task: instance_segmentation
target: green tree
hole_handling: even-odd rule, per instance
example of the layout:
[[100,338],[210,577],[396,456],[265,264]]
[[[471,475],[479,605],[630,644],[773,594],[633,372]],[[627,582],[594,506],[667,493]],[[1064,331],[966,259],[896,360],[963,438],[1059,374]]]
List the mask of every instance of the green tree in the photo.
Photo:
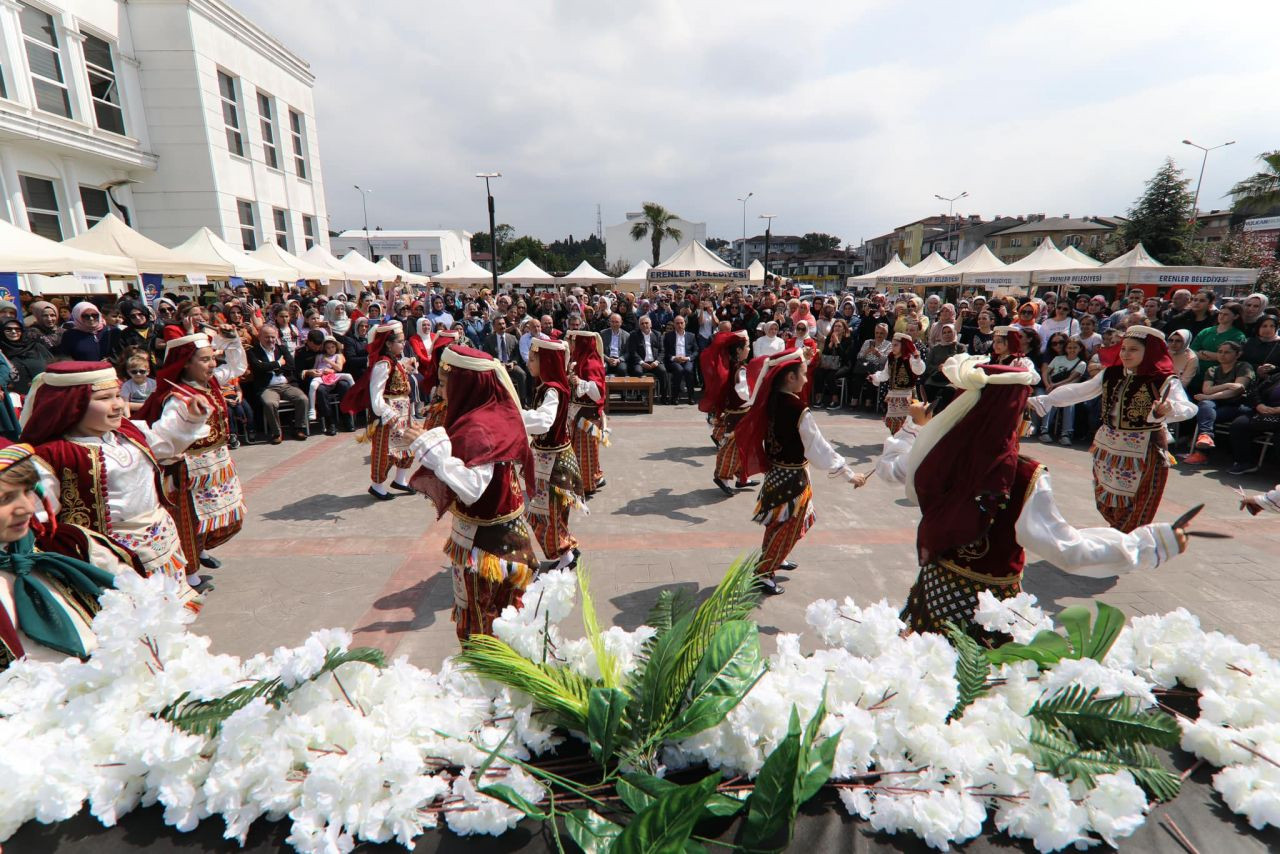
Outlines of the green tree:
[[[492,241],[489,232],[483,231],[474,233],[471,244],[473,252],[492,253]],[[515,230],[511,225],[503,223],[496,226],[496,230],[500,247],[509,242],[515,237]]]
[[1259,160],[1266,166],[1263,170],[1235,184],[1228,193],[1233,199],[1232,205],[1233,211],[1243,214],[1269,214],[1280,207],[1280,151],[1271,151],[1259,155]]
[[839,248],[842,240],[837,236],[824,233],[811,232],[803,235],[799,245],[799,254],[804,255],[817,254],[834,250]]
[[643,218],[632,226],[630,234],[633,239],[638,241],[648,237],[651,242],[653,265],[660,264],[660,251],[663,240],[668,238],[677,242],[683,239],[683,232],[671,223],[679,217],[658,203],[646,202],[643,205]]
[[729,241],[721,238],[708,238],[705,245],[714,252],[717,252],[721,249],[730,245]]
[[1164,164],[1147,183],[1145,191],[1129,212],[1128,219],[1121,228],[1121,234],[1127,249],[1141,242],[1152,256],[1166,264],[1177,264],[1182,262],[1191,237],[1191,221],[1195,199],[1189,189],[1190,179],[1184,178],[1171,159],[1167,158]]

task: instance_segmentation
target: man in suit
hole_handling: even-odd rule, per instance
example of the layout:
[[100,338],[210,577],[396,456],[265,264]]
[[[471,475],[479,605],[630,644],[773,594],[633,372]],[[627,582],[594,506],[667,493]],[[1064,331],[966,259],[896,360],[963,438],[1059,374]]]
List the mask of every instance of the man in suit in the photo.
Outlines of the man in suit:
[[614,313],[609,316],[609,326],[601,334],[604,350],[604,358],[606,369],[606,374],[610,376],[628,376],[629,335],[623,328],[621,314]]
[[656,382],[655,396],[665,401],[667,397],[667,373],[663,364],[664,356],[661,336],[652,329],[652,323],[648,315],[644,315],[639,318],[637,330],[632,333],[628,343],[628,373],[632,376],[652,376]]
[[278,411],[282,400],[293,404],[293,434],[300,442],[307,438],[308,399],[302,389],[293,383],[297,375],[293,355],[279,343],[279,332],[275,324],[265,324],[259,331],[257,342],[249,348],[248,357],[252,378],[250,391],[254,400],[260,400],[267,434],[272,445],[282,443],[282,432]]
[[527,406],[527,391],[528,375],[519,360],[519,340],[513,335],[507,332],[507,319],[499,314],[492,321],[493,332],[486,337],[483,346],[484,351],[491,355],[505,367],[521,399],[522,406]]
[[686,330],[686,318],[678,314],[673,319],[674,329],[666,333],[664,340],[665,367],[669,377],[669,397],[666,403],[677,403],[683,387],[690,404],[692,399],[698,348],[695,334]]

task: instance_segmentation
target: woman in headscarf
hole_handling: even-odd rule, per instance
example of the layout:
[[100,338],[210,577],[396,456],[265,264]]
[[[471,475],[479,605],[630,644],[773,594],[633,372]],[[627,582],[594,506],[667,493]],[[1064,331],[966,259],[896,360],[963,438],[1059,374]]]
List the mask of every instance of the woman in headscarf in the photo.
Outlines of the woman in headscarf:
[[1133,325],[1126,330],[1119,349],[1119,362],[1101,371],[1088,381],[1058,386],[1051,393],[1030,398],[1030,408],[1043,417],[1052,407],[1079,403],[1102,396],[1102,423],[1095,435],[1092,449],[1095,501],[1099,511],[1112,527],[1127,533],[1152,521],[1166,485],[1170,463],[1166,423],[1186,420],[1198,413],[1174,372],[1163,333],[1147,326]]
[[54,359],[54,355],[44,343],[44,338],[25,329],[18,319],[9,319],[0,324],[0,351],[12,366],[13,374],[6,390],[25,395],[35,377],[44,371],[47,364]]
[[343,300],[331,299],[325,304],[324,316],[332,335],[339,338],[346,333],[349,328],[351,321],[348,314],[347,305]]
[[31,303],[27,310],[31,333],[40,338],[48,350],[52,353],[58,352],[63,332],[58,307],[51,302],[38,300]]
[[64,331],[60,345],[59,354],[72,361],[102,361],[111,355],[111,335],[104,322],[102,311],[93,303],[84,300],[73,307],[70,315],[72,326]]

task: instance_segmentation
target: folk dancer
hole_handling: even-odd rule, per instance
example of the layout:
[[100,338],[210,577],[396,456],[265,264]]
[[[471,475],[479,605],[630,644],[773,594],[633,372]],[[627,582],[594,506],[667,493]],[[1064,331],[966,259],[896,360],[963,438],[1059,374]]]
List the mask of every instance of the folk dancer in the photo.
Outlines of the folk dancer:
[[449,510],[453,515],[451,532],[444,549],[450,560],[454,597],[453,619],[459,641],[475,634],[491,634],[493,621],[507,605],[519,606],[536,564],[520,481],[532,495],[535,463],[522,422],[519,398],[504,367],[486,353],[457,345],[442,351],[438,364],[448,403],[443,425],[429,430],[412,425],[405,430],[416,460],[422,466],[412,477],[413,486],[431,498],[440,516]]
[[598,333],[585,330],[568,330],[567,340],[572,348],[570,374],[573,384],[570,412],[573,448],[578,461],[584,484],[585,497],[589,499],[606,485],[601,463],[601,447],[609,447],[609,433],[605,411],[607,389],[602,340]]
[[[171,506],[189,569],[198,565],[216,570],[221,564],[209,551],[230,540],[242,527],[245,510],[242,487],[227,445],[232,432],[223,385],[243,375],[248,363],[240,338],[230,326],[224,327],[211,339],[205,332],[182,336],[179,326],[165,329],[164,361],[156,372],[157,386],[137,416],[153,426],[168,409],[182,409],[190,397],[202,397],[213,413],[180,458],[164,467],[164,482],[167,502]],[[194,572],[187,579],[199,591],[209,580]],[[217,366],[214,350],[223,351],[225,363]]]
[[119,395],[119,381],[111,364],[103,362],[68,362],[49,365],[33,384],[22,413],[23,441],[33,446],[42,464],[53,473],[47,490],[55,506],[55,518],[61,524],[79,526],[105,536],[135,556],[144,575],[160,572],[178,581],[186,606],[198,611],[198,597],[188,581],[187,561],[174,519],[162,502],[161,465],[176,461],[200,435],[213,411],[206,397],[197,394],[166,408],[153,424],[125,419],[127,405]]
[[1026,356],[1025,345],[1025,337],[1022,330],[1015,326],[1005,326],[994,327],[991,347],[990,362],[996,365],[1015,365],[1028,370],[1034,370],[1033,362]]
[[533,337],[531,341],[528,365],[531,373],[538,381],[534,399],[535,409],[522,411],[525,428],[532,440],[535,474],[534,492],[529,496],[530,523],[545,557],[558,569],[575,568],[580,554],[577,541],[569,531],[569,514],[575,506],[584,512],[582,475],[570,441],[569,421],[568,346],[565,342]]
[[924,403],[912,402],[910,422],[886,441],[875,471],[881,480],[905,484],[907,497],[920,506],[922,515],[916,538],[920,571],[901,616],[913,631],[941,632],[950,621],[981,641],[994,642],[973,620],[979,592],[987,591],[1002,600],[1020,593],[1026,549],[1069,572],[1090,577],[1109,577],[1136,569],[1154,569],[1186,549],[1186,534],[1167,524],[1146,525],[1127,534],[1108,528],[1077,529],[1064,520],[1055,503],[1047,468],[1018,452],[1025,403],[1038,376],[1020,365],[998,366],[979,356],[957,355],[947,360],[941,370],[959,392],[946,410],[931,418]]
[[397,321],[370,327],[368,348],[369,368],[343,396],[340,409],[350,416],[367,409],[369,422],[364,435],[359,441],[370,442],[370,469],[371,483],[367,492],[377,500],[386,501],[395,497],[383,484],[389,473],[394,473],[390,487],[401,492],[415,492],[407,483],[412,456],[406,449],[400,449],[404,429],[410,424],[412,411],[410,377],[400,360],[406,346],[401,324]]
[[[758,481],[752,481],[741,474],[741,459],[734,431],[748,410],[749,392],[747,377],[750,348],[749,336],[744,329],[734,332],[718,333],[703,353],[704,391],[698,405],[713,413],[722,430],[722,437],[718,445],[712,482],[729,496],[735,495],[735,489],[745,489],[758,485]],[[735,483],[732,488],[728,482],[731,477]]]
[[443,330],[434,336],[428,352],[428,359],[425,363],[419,360],[418,371],[421,378],[422,396],[429,401],[424,416],[424,428],[429,430],[444,424],[446,409],[446,401],[445,386],[439,375],[440,359],[445,349],[456,343],[459,336],[457,332]]
[[796,564],[786,559],[792,549],[812,525],[816,517],[811,505],[812,490],[808,473],[809,462],[830,474],[854,482],[856,475],[826,441],[801,396],[807,380],[806,352],[800,348],[765,357],[758,379],[752,387],[748,411],[733,431],[744,477],[766,472],[752,519],[766,526],[756,573],[763,592],[772,596],[784,592],[774,577],[776,571],[794,569]]
[[885,396],[886,413],[884,422],[891,434],[896,432],[906,419],[910,402],[916,396],[915,392],[925,371],[925,363],[920,357],[912,335],[905,333],[897,333],[893,336],[890,352],[883,368],[871,376],[872,384],[886,387]]
[[1084,382],[1061,386],[1030,400],[1030,407],[1041,416],[1053,407],[1071,405],[1102,396],[1102,421],[1092,445],[1095,503],[1107,523],[1121,532],[1130,532],[1153,521],[1167,481],[1170,463],[1166,423],[1186,420],[1196,414],[1197,408],[1188,398],[1174,370],[1162,332],[1147,326],[1135,325],[1125,330],[1119,352],[1119,361]]

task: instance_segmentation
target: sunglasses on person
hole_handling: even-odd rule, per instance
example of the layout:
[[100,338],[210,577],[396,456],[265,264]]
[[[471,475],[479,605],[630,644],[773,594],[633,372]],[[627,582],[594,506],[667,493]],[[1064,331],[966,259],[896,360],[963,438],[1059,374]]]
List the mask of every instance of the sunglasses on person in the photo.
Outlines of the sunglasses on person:
[[87,312],[81,315],[82,319],[87,320],[96,320],[100,318],[100,315],[97,313],[93,313]]
[[149,373],[149,371],[145,369],[128,369],[128,374],[132,376],[147,376]]
[[1022,316],[1031,316],[1033,313],[1033,311],[1029,309],[1023,309],[1018,313]]

